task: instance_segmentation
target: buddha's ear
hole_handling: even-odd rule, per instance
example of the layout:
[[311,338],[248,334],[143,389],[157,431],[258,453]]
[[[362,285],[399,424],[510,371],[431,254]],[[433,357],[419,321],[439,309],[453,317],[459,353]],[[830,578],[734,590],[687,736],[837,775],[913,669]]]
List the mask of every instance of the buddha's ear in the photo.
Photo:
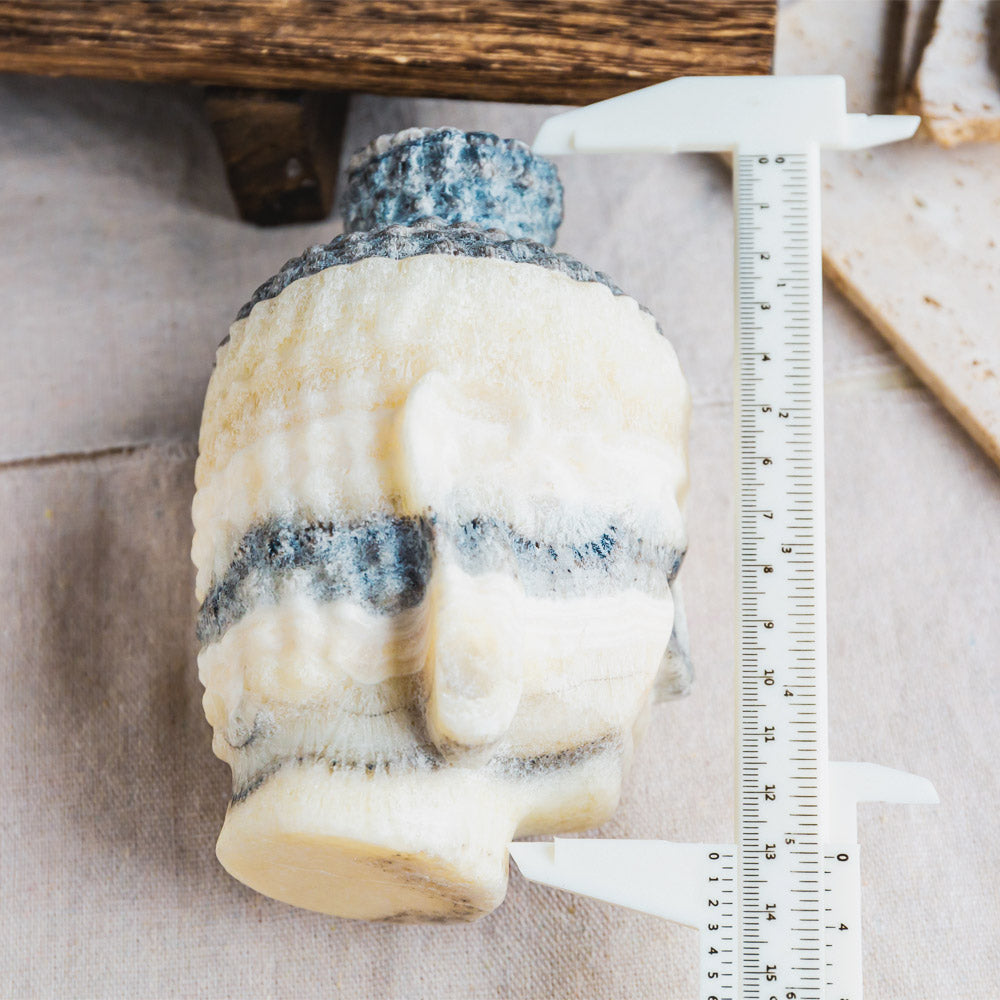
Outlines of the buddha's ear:
[[658,702],[672,700],[689,694],[693,681],[693,670],[689,650],[689,639],[683,598],[680,583],[676,579],[669,585],[673,600],[674,614],[673,630],[654,682],[654,699]]

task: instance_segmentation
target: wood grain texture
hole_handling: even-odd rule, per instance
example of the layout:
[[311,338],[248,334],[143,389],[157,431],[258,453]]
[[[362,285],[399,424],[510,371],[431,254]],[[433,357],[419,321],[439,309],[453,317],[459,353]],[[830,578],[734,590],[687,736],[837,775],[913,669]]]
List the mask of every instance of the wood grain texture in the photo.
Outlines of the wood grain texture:
[[679,75],[761,74],[771,71],[776,14],[776,0],[409,0],[70,0],[6,0],[0,7],[0,71],[275,88],[334,89],[389,94],[583,105]]
[[326,218],[331,208],[348,97],[345,93],[211,87],[206,89],[205,106],[226,166],[228,180],[241,217],[262,226],[317,221]]

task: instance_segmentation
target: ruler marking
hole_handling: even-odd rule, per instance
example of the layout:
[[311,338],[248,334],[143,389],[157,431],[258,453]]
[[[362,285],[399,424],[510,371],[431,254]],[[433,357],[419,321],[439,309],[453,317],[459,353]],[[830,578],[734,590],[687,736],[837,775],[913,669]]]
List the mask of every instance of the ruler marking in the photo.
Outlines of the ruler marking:
[[[818,799],[822,770],[823,694],[819,682],[823,630],[821,446],[818,321],[818,247],[809,195],[816,178],[817,156],[813,154],[736,155],[737,225],[737,429],[740,517],[737,527],[738,629],[738,839],[740,866],[738,920],[743,947],[739,961],[741,998],[758,997],[766,982],[766,995],[819,997],[810,984],[821,982],[819,926],[823,871],[816,836],[824,806]],[[795,913],[792,929],[772,935],[764,901]],[[764,377],[760,364],[764,346],[771,366]],[[765,739],[762,724],[778,727]],[[760,211],[765,205],[778,210],[772,216]]]

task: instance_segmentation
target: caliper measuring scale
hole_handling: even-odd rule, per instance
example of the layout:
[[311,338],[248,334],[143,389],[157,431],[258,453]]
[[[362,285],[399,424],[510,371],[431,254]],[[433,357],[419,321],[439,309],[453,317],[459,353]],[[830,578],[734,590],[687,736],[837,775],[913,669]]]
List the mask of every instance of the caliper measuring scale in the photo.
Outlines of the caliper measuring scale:
[[820,206],[820,148],[856,149],[909,138],[919,122],[915,117],[848,114],[842,77],[680,78],[546,120],[533,145],[543,155],[582,152],[730,152],[733,158],[736,318],[735,387],[737,515],[736,538],[736,835],[734,844],[683,844],[661,841],[558,839],[551,843],[511,844],[511,853],[526,878],[685,923],[700,930],[700,1000],[861,1000],[860,877],[855,809],[858,801],[937,802],[935,789],[923,778],[872,764],[837,763],[828,761]]

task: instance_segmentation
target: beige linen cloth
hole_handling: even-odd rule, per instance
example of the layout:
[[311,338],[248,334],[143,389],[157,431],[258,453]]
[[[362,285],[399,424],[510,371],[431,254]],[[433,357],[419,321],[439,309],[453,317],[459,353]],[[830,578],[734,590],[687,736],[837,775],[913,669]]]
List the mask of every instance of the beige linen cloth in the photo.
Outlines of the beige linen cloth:
[[[263,232],[237,222],[195,93],[175,89],[9,77],[0,79],[0,575],[0,997],[645,998],[694,998],[698,946],[692,930],[527,883],[514,872],[507,901],[493,916],[464,927],[365,925],[300,911],[258,895],[228,877],[213,856],[229,788],[228,769],[212,756],[196,672],[190,505],[200,407],[216,344],[249,292],[289,257],[339,231],[339,222]],[[828,291],[826,304],[830,650],[830,743],[832,758],[883,763],[930,777],[942,795],[939,807],[869,806],[861,808],[865,968],[869,997],[887,1000],[1000,997],[1000,855],[998,751],[1000,628],[1000,479],[996,470],[860,318]],[[678,350],[694,393],[689,553],[684,572],[697,681],[690,699],[658,708],[615,817],[601,836],[719,841],[733,836],[733,466],[731,412],[731,212],[728,174],[708,157],[564,160],[566,219],[558,246],[607,272],[656,314]],[[414,124],[452,124],[531,139],[547,108],[359,98],[351,111],[347,152],[382,132]]]

